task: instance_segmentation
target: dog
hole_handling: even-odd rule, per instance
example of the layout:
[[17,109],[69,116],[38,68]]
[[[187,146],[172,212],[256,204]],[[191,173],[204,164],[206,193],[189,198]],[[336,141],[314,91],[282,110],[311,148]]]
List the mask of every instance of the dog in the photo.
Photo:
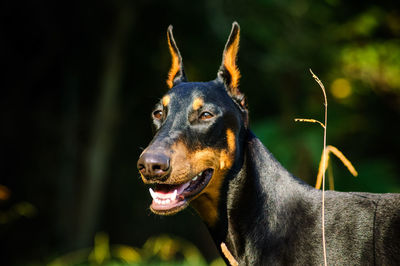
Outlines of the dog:
[[[172,59],[172,65],[168,74],[167,84],[170,90],[164,95],[151,114],[156,133],[152,141],[140,156],[137,165],[143,182],[152,186],[149,190],[153,199],[150,208],[157,215],[173,215],[189,206],[193,207],[207,226],[216,245],[222,255],[226,254],[224,245],[239,265],[320,265],[324,263],[321,227],[321,192],[306,184],[289,173],[273,156],[249,128],[246,99],[239,89],[240,74],[236,62],[239,44],[240,27],[235,21],[223,52],[222,62],[215,80],[207,82],[189,82],[186,77],[180,52],[173,37],[172,26],[167,29],[168,44]],[[329,265],[400,265],[400,194],[383,194],[325,191],[325,230],[327,259]],[[226,263],[232,261],[224,256]]]

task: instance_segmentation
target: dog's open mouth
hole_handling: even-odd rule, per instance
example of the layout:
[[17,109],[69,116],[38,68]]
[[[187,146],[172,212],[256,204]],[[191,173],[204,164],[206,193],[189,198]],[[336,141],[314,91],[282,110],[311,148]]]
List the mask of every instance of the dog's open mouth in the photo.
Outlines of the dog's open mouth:
[[201,172],[189,181],[185,183],[177,185],[163,184],[156,184],[154,188],[149,189],[151,195],[153,199],[152,203],[150,207],[153,212],[160,214],[172,214],[177,212],[187,206],[189,200],[198,194],[206,187],[209,182],[211,178],[214,170],[210,168],[205,170]]

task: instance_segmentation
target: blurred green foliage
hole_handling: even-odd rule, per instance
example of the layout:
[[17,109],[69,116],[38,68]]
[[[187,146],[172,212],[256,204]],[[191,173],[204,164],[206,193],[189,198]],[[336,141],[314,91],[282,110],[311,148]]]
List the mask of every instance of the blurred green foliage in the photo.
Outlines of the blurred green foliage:
[[145,243],[142,248],[136,248],[124,245],[109,245],[109,239],[107,234],[101,232],[96,234],[93,248],[80,250],[64,255],[50,262],[47,266],[52,266],[105,265],[109,266],[114,265],[128,265],[132,266],[145,265],[179,265],[183,266],[190,265],[207,265],[218,266],[225,265],[224,261],[220,258],[216,259],[208,265],[198,249],[191,243],[179,238],[163,235],[149,238]]
[[[269,149],[287,169],[310,184],[314,184],[322,149],[322,129],[318,126],[295,123],[294,118],[314,118],[320,120],[323,116],[322,94],[307,69],[311,68],[324,83],[328,94],[328,143],[339,148],[353,164],[360,174],[354,179],[335,158],[330,163],[337,191],[400,192],[400,141],[398,137],[400,112],[400,9],[397,1],[289,0],[264,0],[242,1],[213,0],[186,2],[178,0],[162,1],[118,1],[58,1],[24,2],[3,1],[0,5],[2,32],[2,62],[4,66],[0,102],[2,158],[0,182],[0,252],[2,265],[42,265],[54,258],[67,259],[62,255],[84,250],[84,264],[112,260],[119,256],[112,252],[119,242],[126,248],[127,256],[145,258],[146,262],[157,263],[144,250],[150,236],[168,233],[190,241],[202,253],[193,256],[210,264],[218,255],[207,230],[193,211],[189,210],[172,217],[160,217],[150,214],[148,208],[151,198],[136,171],[136,159],[152,137],[149,115],[154,105],[166,90],[165,80],[170,62],[166,40],[166,28],[173,23],[175,37],[183,57],[186,73],[191,81],[213,80],[222,58],[222,51],[233,20],[241,25],[241,42],[238,64],[242,74],[241,87],[249,102],[251,127]],[[97,232],[108,232],[107,236],[97,235],[94,249],[88,249]],[[185,256],[179,248],[180,259]]]

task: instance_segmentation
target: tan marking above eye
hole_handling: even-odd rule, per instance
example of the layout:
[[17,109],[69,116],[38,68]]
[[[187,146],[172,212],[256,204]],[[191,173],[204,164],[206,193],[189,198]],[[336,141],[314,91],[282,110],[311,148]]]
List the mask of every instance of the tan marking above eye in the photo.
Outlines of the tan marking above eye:
[[203,98],[202,100],[201,98],[197,98],[193,101],[192,106],[193,110],[197,110],[201,108],[204,104]]
[[168,95],[164,96],[162,99],[162,103],[165,108],[169,103],[170,101],[170,96]]

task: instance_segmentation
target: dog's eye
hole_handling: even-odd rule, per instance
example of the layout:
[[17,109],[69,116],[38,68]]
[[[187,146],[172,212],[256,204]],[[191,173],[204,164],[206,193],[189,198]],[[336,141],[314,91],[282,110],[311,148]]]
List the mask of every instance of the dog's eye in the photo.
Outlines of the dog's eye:
[[210,112],[205,112],[201,113],[199,117],[201,120],[205,120],[209,119],[213,117],[213,113],[212,115]]
[[163,116],[163,111],[161,110],[157,110],[153,112],[153,116],[155,119],[160,120]]

